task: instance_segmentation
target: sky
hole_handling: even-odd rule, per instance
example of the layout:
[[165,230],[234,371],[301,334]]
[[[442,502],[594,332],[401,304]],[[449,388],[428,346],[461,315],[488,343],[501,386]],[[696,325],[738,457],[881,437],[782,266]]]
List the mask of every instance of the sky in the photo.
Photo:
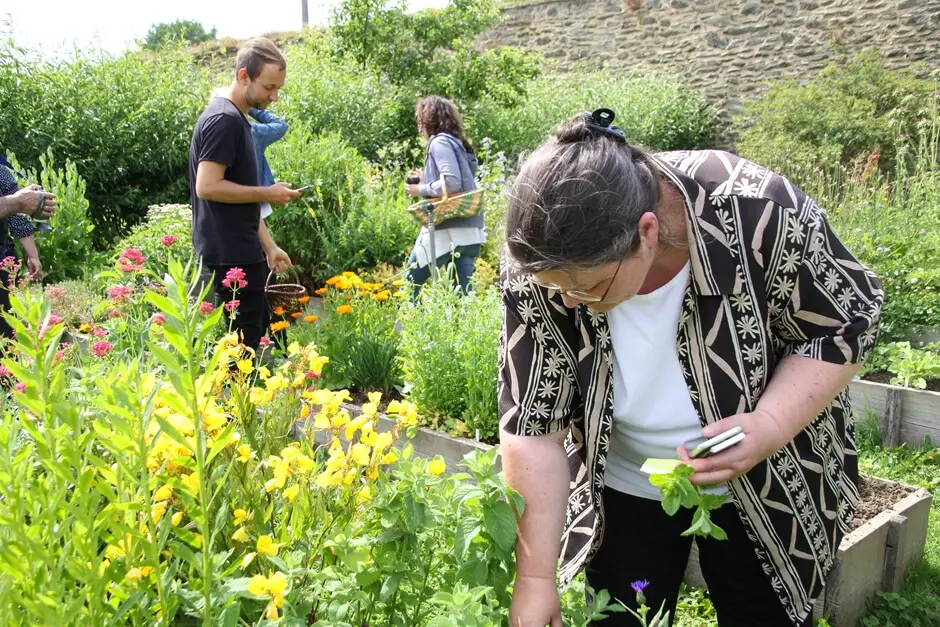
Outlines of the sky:
[[[215,27],[219,37],[228,36],[240,39],[275,31],[297,30],[301,28],[301,0],[0,0],[0,37],[11,32],[17,44],[51,57],[75,47],[100,49],[116,55],[134,44],[135,40],[143,38],[153,24],[181,19],[199,21],[208,31]],[[327,23],[330,9],[338,4],[339,0],[308,0],[310,25]],[[415,10],[447,4],[445,0],[411,0],[408,8]]]

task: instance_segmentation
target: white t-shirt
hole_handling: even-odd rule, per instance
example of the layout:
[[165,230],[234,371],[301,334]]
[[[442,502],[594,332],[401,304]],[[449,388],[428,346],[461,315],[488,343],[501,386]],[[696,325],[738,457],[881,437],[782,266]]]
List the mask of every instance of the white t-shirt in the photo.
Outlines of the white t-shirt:
[[656,500],[662,499],[659,490],[650,484],[648,475],[639,471],[646,458],[676,458],[676,448],[701,437],[701,424],[691,400],[678,358],[676,339],[683,301],[690,275],[690,264],[688,263],[669,283],[650,293],[636,296],[618,305],[607,314],[613,349],[612,373],[614,398],[612,433],[605,476],[606,485],[623,493]]

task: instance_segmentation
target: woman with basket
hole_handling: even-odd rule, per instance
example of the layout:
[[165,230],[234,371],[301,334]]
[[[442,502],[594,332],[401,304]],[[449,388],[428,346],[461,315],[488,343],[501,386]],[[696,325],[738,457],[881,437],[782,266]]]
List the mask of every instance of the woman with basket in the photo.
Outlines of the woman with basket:
[[[462,118],[453,102],[440,96],[428,96],[418,102],[414,111],[418,131],[429,142],[423,171],[412,171],[407,182],[409,195],[429,199],[436,205],[436,210],[433,247],[431,240],[431,230],[423,225],[407,264],[410,282],[420,287],[431,275],[431,250],[435,251],[438,266],[447,266],[453,262],[458,283],[465,292],[469,290],[475,260],[480,254],[480,248],[485,239],[482,204],[475,202],[471,211],[462,210],[458,212],[461,217],[449,217],[450,209],[459,205],[438,202],[443,198],[458,196],[477,189],[474,177],[478,168],[478,161],[473,148],[465,134]],[[419,214],[421,223],[426,223],[426,214]]]

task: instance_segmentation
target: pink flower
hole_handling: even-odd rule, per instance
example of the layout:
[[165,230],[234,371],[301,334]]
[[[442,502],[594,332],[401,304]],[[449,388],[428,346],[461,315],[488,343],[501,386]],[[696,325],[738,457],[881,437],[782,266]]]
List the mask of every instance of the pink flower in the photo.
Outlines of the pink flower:
[[122,285],[116,285],[108,288],[107,293],[108,298],[115,304],[127,299],[133,294],[133,287]]
[[113,309],[108,314],[110,318],[114,318],[125,317],[125,314],[117,310]]
[[95,327],[92,331],[92,333],[95,337],[102,338],[107,336],[108,332],[106,329],[99,327]]
[[8,378],[12,377],[12,373],[11,372],[6,366],[2,365],[0,365],[0,377]]
[[59,316],[53,314],[48,317],[48,326],[52,326],[63,323],[63,318]]
[[200,303],[199,310],[203,315],[208,315],[212,313],[215,309],[214,305],[208,301],[204,301]]
[[51,299],[55,299],[65,297],[67,293],[65,288],[58,286],[51,286],[46,289],[46,296]]
[[127,248],[122,253],[121,258],[127,261],[120,261],[123,263],[144,264],[146,260],[140,250],[135,248]]
[[244,280],[246,276],[245,272],[240,267],[233,267],[228,270],[225,278],[222,282],[223,286],[234,289],[242,289],[247,286],[247,282]]
[[20,393],[24,393],[26,389],[26,383],[22,381],[19,381],[14,387],[15,391],[19,392]]
[[272,342],[270,338],[266,336],[264,336],[260,338],[259,343],[259,347],[263,349],[264,349],[270,346]]
[[120,269],[122,272],[129,273],[139,272],[143,270],[143,265],[120,264]]
[[165,234],[160,240],[163,245],[168,247],[173,245],[178,242],[178,237],[174,235],[170,234]]
[[106,340],[100,340],[92,345],[92,350],[95,355],[100,358],[105,356],[110,353],[113,347],[111,343]]
[[59,349],[63,351],[67,351],[72,348],[72,344],[68,342],[61,342],[59,346]]
[[14,267],[18,266],[17,259],[12,256],[6,256],[0,263],[0,269],[9,270],[13,269]]
[[57,364],[63,357],[66,351],[62,350],[58,350],[55,354],[54,359],[54,364]]
[[166,319],[163,313],[157,313],[153,318],[153,323],[159,326],[161,326],[165,323]]
[[240,300],[233,300],[225,303],[224,306],[225,310],[230,313],[234,311],[240,304]]

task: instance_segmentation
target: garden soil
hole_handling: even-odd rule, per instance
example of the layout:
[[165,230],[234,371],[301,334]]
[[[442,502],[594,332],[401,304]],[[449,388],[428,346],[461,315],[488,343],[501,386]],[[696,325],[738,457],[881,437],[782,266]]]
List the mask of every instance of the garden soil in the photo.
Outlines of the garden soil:
[[851,525],[851,530],[855,530],[873,517],[889,508],[915,490],[911,487],[891,482],[887,483],[862,476],[859,481],[859,494],[860,498],[854,519]]
[[[889,384],[893,375],[891,373],[883,371],[867,373],[863,378],[864,380],[878,383]],[[926,388],[925,389],[929,391],[940,392],[940,379],[928,379]]]

